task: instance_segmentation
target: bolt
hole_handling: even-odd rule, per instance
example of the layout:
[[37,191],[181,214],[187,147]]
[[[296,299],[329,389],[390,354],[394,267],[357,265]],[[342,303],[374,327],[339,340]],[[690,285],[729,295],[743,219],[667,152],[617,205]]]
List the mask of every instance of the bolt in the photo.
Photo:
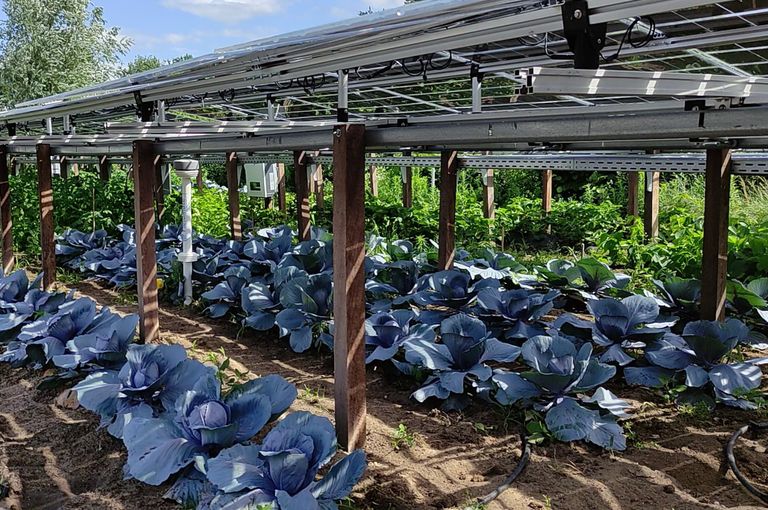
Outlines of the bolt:
[[574,19],[578,20],[582,19],[583,15],[583,14],[582,10],[576,9],[573,14],[574,18]]

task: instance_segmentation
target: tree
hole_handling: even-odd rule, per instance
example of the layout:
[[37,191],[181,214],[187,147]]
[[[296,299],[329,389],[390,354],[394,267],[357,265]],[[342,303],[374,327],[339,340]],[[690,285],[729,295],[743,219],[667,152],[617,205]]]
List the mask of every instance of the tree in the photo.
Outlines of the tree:
[[91,4],[90,0],[4,0],[3,11],[6,19],[0,23],[0,105],[10,106],[23,101],[55,94],[112,78],[117,75],[119,59],[129,47],[130,41],[120,35],[119,29],[106,26],[102,9]]
[[125,76],[140,73],[158,68],[162,66],[169,65],[188,60],[194,58],[189,54],[184,55],[167,60],[162,60],[155,56],[150,55],[144,56],[140,55],[120,70],[120,75]]

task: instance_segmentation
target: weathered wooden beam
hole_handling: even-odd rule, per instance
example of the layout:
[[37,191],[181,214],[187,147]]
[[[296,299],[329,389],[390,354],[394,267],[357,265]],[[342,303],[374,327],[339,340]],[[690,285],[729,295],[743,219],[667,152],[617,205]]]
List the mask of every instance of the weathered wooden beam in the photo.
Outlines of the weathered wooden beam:
[[315,188],[315,199],[316,207],[319,211],[325,209],[324,184],[323,165],[318,164],[315,170],[314,176]]
[[486,169],[483,174],[483,214],[486,219],[495,219],[495,174],[494,169]]
[[15,157],[11,157],[10,162],[10,176],[14,176],[18,175],[20,165],[16,158]]
[[66,180],[69,176],[69,166],[70,168],[69,160],[65,157],[61,157],[59,163],[60,170],[60,174],[61,178]]
[[202,168],[201,168],[197,175],[196,180],[196,184],[198,191],[203,191],[204,189],[204,182],[203,177]]
[[37,144],[37,153],[38,186],[41,222],[40,226],[43,280],[43,289],[48,290],[53,286],[56,276],[55,238],[54,225],[54,204],[52,184],[52,174],[51,151],[50,145],[44,144]]
[[731,171],[731,151],[727,149],[707,149],[703,251],[702,266],[701,312],[702,320],[724,320],[726,309],[726,294],[728,251],[728,241]]
[[100,156],[99,161],[99,176],[102,181],[109,181],[111,174],[111,163],[108,161],[107,156]]
[[542,176],[542,208],[545,215],[549,215],[551,213],[552,209],[553,181],[553,170],[543,170],[541,174]]
[[239,170],[240,168],[237,153],[231,152],[226,154],[226,169],[227,177],[228,199],[230,234],[233,240],[242,240],[242,231],[240,207],[239,176]]
[[278,181],[277,192],[278,208],[281,212],[286,213],[287,209],[285,169],[284,163],[278,163]]
[[659,232],[659,210],[660,172],[646,172],[646,177],[644,199],[644,225],[646,238],[652,240],[658,238]]
[[9,175],[8,154],[5,146],[0,146],[0,233],[2,249],[2,266],[3,274],[7,275],[11,273],[15,265],[15,260],[13,246],[12,217],[11,210],[11,200],[9,180]]
[[636,217],[639,216],[639,204],[638,200],[639,178],[639,172],[628,172],[628,179],[627,216],[632,216]]
[[365,127],[361,125],[339,125],[335,132],[333,149],[334,159],[333,238],[334,268],[334,339],[335,421],[339,444],[348,451],[363,447],[366,435],[365,301]]
[[377,197],[379,193],[378,188],[378,170],[376,164],[371,164],[369,167],[370,187],[370,191],[372,196]]
[[310,207],[309,203],[308,164],[309,154],[303,151],[294,151],[294,166],[296,195],[297,221],[299,232],[299,241],[306,241],[311,239]]
[[156,260],[154,195],[155,185],[155,161],[156,155],[153,142],[148,140],[141,140],[133,142],[134,194],[136,249],[138,307],[139,315],[139,342],[150,343],[157,341],[159,337],[159,310],[157,284],[157,264]]
[[[402,192],[402,203],[405,208],[413,208],[413,171],[411,166],[401,168]],[[407,157],[411,156],[411,151],[407,151],[402,154]]]
[[439,224],[439,248],[438,252],[439,268],[443,270],[452,269],[455,253],[455,231],[456,203],[458,168],[458,151],[441,151],[441,160],[440,195]]

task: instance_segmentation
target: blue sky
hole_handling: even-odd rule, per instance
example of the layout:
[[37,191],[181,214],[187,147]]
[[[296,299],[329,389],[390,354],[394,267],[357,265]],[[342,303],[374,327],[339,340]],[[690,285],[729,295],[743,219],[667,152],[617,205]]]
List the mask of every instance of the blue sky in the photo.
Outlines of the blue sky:
[[155,55],[162,59],[168,59],[187,53],[196,56],[207,53],[215,49],[272,35],[310,27],[354,16],[370,7],[375,10],[402,5],[404,0],[91,0],[94,4],[103,7],[108,25],[120,27],[123,34],[133,40],[133,46],[124,60],[128,61],[137,55]]

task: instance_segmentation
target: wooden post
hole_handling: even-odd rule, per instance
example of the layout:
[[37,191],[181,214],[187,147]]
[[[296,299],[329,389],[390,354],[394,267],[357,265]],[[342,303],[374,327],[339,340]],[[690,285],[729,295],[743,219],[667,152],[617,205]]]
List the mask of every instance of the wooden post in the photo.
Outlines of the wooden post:
[[60,170],[60,174],[61,178],[65,180],[68,179],[69,175],[69,162],[67,158],[65,157],[61,157],[59,162]]
[[[403,207],[408,208],[413,208],[413,172],[411,166],[407,166],[401,169],[402,191],[402,199]],[[409,151],[407,151],[402,154],[406,157],[409,157],[413,154]]]
[[707,149],[704,228],[702,271],[701,308],[701,319],[723,321],[725,317],[728,247],[728,240],[731,170],[731,151],[727,149]]
[[375,164],[371,164],[369,168],[370,184],[371,195],[377,198],[378,194],[378,173],[377,168]]
[[495,219],[495,198],[494,175],[494,169],[488,169],[483,171],[483,214],[486,219]]
[[440,195],[439,224],[439,270],[447,270],[452,268],[455,254],[455,217],[458,169],[458,151],[441,151],[441,160]]
[[156,211],[158,221],[162,226],[162,219],[164,212],[164,199],[163,176],[163,167],[162,158],[160,155],[156,155],[154,162],[154,170],[155,174],[154,178]]
[[639,172],[628,172],[628,192],[627,211],[627,215],[636,217],[639,216],[638,190],[639,184]]
[[156,156],[153,142],[146,140],[140,140],[133,143],[134,192],[135,214],[137,285],[139,319],[139,337],[141,343],[151,343],[157,341],[159,337],[159,311],[157,285],[157,265],[156,261],[154,196],[155,184],[155,160]]
[[309,203],[308,180],[308,174],[307,170],[308,166],[308,156],[306,152],[302,151],[294,151],[294,166],[296,193],[297,219],[299,234],[299,242],[311,240],[310,208]]
[[324,185],[323,166],[320,164],[318,164],[315,171],[315,200],[317,209],[321,210],[325,209],[324,189]]
[[40,229],[42,258],[43,284],[44,291],[50,289],[55,281],[56,273],[54,220],[54,208],[52,182],[51,145],[43,144],[37,144],[37,153],[38,185],[41,218]]
[[286,189],[285,176],[285,167],[284,163],[278,163],[278,187],[277,191],[278,203],[278,207],[281,212],[286,213],[287,211]]
[[111,172],[111,165],[108,160],[107,156],[99,156],[99,176],[102,181],[109,181]]
[[18,175],[19,167],[20,166],[16,158],[12,157],[10,160],[10,176],[14,176]]
[[9,171],[7,150],[5,146],[0,146],[0,233],[2,249],[2,269],[4,275],[9,275],[13,270],[15,263],[13,248],[13,240],[10,191],[9,180]]
[[242,240],[242,231],[240,209],[239,174],[240,167],[237,153],[231,152],[226,154],[226,166],[229,210],[229,217],[230,233],[233,240]]
[[553,179],[553,170],[542,170],[542,207],[544,214],[548,216],[552,210]]
[[197,175],[196,180],[196,184],[199,192],[204,190],[204,183],[203,179],[202,168],[201,168]]
[[333,147],[334,159],[333,238],[334,268],[334,335],[335,421],[339,444],[343,449],[350,451],[364,446],[366,435],[365,302],[365,127],[361,125],[341,125],[336,128]]
[[646,177],[644,199],[644,222],[646,238],[652,240],[657,238],[659,234],[659,202],[660,172],[646,172]]

